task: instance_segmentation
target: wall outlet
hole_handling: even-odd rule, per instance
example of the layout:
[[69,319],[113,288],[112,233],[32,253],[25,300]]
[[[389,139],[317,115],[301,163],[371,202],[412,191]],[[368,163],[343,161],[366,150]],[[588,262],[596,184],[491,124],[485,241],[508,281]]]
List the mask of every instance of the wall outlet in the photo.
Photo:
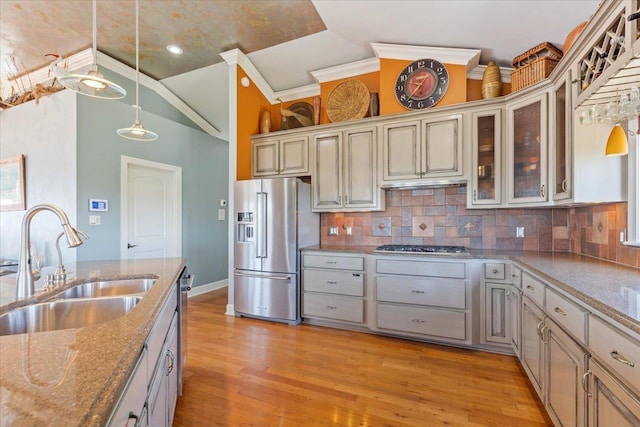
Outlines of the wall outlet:
[[220,206],[223,207],[227,206],[227,201],[223,199],[221,199],[220,202]]
[[328,235],[331,236],[338,236],[338,227],[329,227],[328,231]]
[[516,237],[519,238],[524,238],[525,236],[525,227],[516,227]]
[[351,226],[347,226],[345,229],[346,236],[347,235],[352,235],[352,228]]

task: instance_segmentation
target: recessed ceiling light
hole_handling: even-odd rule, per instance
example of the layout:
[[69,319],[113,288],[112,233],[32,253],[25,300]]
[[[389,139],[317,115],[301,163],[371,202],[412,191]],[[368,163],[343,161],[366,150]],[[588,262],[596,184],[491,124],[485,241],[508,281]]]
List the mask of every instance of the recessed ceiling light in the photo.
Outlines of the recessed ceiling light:
[[167,45],[166,48],[169,52],[176,55],[180,55],[183,53],[183,49],[176,45]]

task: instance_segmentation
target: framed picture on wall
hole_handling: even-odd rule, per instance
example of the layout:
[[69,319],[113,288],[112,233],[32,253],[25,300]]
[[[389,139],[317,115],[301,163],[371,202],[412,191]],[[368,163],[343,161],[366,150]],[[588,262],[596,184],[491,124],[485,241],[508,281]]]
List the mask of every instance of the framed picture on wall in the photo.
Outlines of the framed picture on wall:
[[25,189],[25,180],[24,155],[20,155],[13,157],[0,159],[0,211],[26,210]]

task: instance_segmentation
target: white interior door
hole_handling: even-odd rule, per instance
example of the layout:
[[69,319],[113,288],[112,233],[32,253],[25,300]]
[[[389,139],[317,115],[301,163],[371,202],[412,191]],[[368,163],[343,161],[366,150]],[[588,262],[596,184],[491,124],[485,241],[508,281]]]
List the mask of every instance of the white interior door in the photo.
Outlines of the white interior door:
[[181,240],[181,168],[175,166],[122,156],[121,166],[122,176],[122,194],[121,255],[123,259],[178,257],[182,255]]

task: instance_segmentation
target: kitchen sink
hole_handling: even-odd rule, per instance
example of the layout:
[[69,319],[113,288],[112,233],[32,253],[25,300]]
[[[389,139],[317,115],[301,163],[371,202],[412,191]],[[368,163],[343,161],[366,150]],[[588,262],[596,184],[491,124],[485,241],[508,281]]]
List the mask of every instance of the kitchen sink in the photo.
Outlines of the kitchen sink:
[[144,293],[149,290],[157,279],[145,278],[142,279],[130,279],[103,281],[85,283],[74,286],[57,295],[56,298],[61,299],[85,298],[109,297]]
[[82,299],[60,300],[36,304],[19,308],[11,311],[0,316],[0,336],[36,332],[42,332],[91,326],[107,322],[123,316],[131,311],[143,297],[137,296],[122,296],[118,297],[111,297],[91,299]]

